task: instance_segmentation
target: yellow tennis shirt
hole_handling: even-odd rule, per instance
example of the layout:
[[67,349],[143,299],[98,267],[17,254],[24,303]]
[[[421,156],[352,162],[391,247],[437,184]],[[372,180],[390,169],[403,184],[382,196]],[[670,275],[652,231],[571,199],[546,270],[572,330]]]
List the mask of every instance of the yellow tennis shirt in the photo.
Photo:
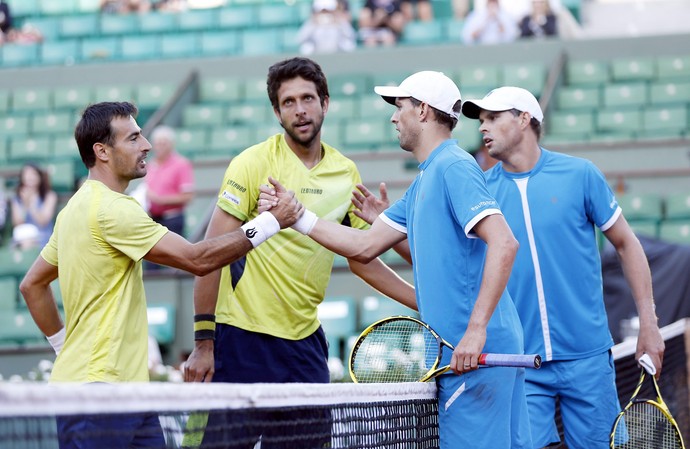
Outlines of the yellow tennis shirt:
[[[248,253],[246,257],[223,269],[216,311],[216,321],[248,330],[294,340],[308,337],[318,328],[317,307],[323,300],[330,277],[334,254],[308,237],[288,228],[280,232]],[[260,185],[268,183],[268,177],[272,176],[288,189],[293,190],[301,203],[321,218],[363,229],[369,226],[353,214],[354,207],[351,203],[352,191],[361,179],[355,164],[332,147],[322,143],[324,154],[322,160],[309,170],[288,146],[282,134],[278,134],[244,151],[232,160],[225,174],[217,204],[219,208],[245,222],[255,217]]]
[[60,288],[62,292],[65,316],[66,338],[63,348],[56,360],[50,381],[63,382],[105,382],[148,381],[148,331],[146,301],[142,276],[142,258],[168,232],[166,228],[152,221],[136,200],[129,196],[113,191],[100,182],[88,179],[58,215],[53,234],[41,254],[47,262],[58,267]]

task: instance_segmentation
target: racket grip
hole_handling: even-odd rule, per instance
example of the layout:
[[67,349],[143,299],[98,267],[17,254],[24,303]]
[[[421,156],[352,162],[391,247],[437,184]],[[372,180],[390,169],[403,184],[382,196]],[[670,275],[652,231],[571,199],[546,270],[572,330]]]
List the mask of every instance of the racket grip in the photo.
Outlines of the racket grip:
[[494,366],[518,367],[533,368],[537,369],[541,367],[541,357],[537,354],[507,354],[485,353],[480,355],[478,365]]

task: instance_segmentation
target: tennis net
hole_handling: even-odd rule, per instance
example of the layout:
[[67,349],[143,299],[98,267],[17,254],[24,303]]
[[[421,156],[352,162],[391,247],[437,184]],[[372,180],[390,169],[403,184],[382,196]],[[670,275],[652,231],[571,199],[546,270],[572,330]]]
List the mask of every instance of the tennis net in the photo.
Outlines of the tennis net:
[[[15,384],[0,384],[0,447],[4,449],[37,449],[58,448],[58,442],[86,439],[97,448],[122,447],[115,443],[132,435],[123,434],[123,426],[134,421],[142,424],[138,438],[159,440],[154,447],[169,448],[190,448],[201,447],[244,448],[264,447],[289,449],[330,448],[387,448],[391,449],[434,448],[439,447],[436,391],[434,383],[380,384],[177,384],[172,383],[61,385],[19,383]],[[98,419],[97,431],[86,435],[78,423]],[[151,417],[158,426],[151,424]]]

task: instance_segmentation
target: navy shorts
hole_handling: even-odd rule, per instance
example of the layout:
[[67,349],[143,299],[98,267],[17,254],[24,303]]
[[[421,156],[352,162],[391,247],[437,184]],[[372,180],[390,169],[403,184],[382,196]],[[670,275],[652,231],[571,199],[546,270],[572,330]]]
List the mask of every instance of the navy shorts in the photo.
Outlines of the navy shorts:
[[[216,324],[215,371],[212,382],[252,383],[326,383],[330,381],[327,361],[328,357],[328,344],[322,327],[303,340],[290,340],[240,329],[230,325]],[[297,447],[305,449],[327,448],[330,444],[331,418],[329,409],[303,407],[290,409],[262,409],[210,412],[201,447],[215,447],[251,449],[261,438],[261,447],[267,449],[287,449]],[[295,424],[298,420],[308,424]]]
[[70,416],[62,416],[57,418],[59,449],[93,449],[110,448],[114,449],[145,448],[159,448],[166,447],[165,440],[158,415],[149,413],[141,413],[137,414],[100,415]]

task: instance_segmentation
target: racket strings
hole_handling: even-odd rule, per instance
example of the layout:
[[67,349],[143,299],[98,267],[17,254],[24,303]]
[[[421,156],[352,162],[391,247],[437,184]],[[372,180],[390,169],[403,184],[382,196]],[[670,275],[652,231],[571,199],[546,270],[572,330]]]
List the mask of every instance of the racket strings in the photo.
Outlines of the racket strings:
[[637,402],[624,412],[623,418],[618,424],[614,433],[614,448],[619,449],[680,449],[682,445],[678,432],[665,413],[657,406],[648,402]]
[[383,382],[404,382],[417,381],[433,367],[439,352],[437,340],[426,328],[414,322],[406,320],[393,320],[378,325],[360,340],[352,355],[352,370],[358,381],[362,383]]

